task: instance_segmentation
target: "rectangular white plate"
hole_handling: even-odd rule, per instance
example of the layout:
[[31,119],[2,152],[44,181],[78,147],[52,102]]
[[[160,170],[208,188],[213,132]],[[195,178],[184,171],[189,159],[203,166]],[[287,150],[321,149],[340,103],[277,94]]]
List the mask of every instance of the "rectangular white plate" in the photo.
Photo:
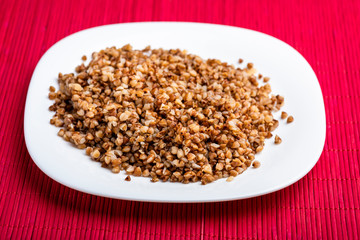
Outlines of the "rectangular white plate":
[[[222,201],[247,198],[266,194],[283,188],[297,181],[310,171],[320,156],[325,142],[325,112],[321,90],[316,77],[308,62],[295,50],[284,42],[262,33],[240,28],[210,24],[163,22],[151,22],[108,25],[89,29],[71,35],[58,42],[43,55],[34,72],[28,91],[25,112],[24,128],[27,147],[32,158],[38,167],[46,174],[55,180],[71,188],[88,193],[113,198],[144,201],[165,202],[199,202]],[[287,125],[282,119],[276,132],[283,140],[282,144],[274,146],[273,139],[267,141],[263,152],[255,156],[261,163],[261,167],[257,169],[250,168],[231,182],[227,182],[223,179],[204,186],[199,183],[184,184],[165,182],[152,183],[149,178],[133,177],[131,182],[124,181],[125,173],[114,174],[109,170],[100,167],[100,163],[90,160],[83,150],[78,149],[56,135],[59,129],[48,123],[54,113],[47,109],[53,103],[48,98],[49,85],[57,86],[57,76],[59,72],[65,73],[74,72],[74,68],[81,63],[81,58],[84,54],[90,57],[92,52],[113,46],[121,47],[129,42],[134,48],[141,49],[148,45],[154,48],[179,48],[198,55],[203,58],[216,58],[236,65],[239,57],[248,62],[253,62],[255,66],[263,75],[272,77],[270,82],[273,92],[286,97],[284,110],[294,116],[295,122]]]

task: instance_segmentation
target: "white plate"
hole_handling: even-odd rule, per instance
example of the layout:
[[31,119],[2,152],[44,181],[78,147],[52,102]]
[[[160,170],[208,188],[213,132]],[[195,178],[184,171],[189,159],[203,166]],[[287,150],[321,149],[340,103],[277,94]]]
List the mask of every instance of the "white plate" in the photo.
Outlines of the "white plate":
[[[165,202],[200,202],[221,201],[248,198],[265,194],[281,189],[297,181],[310,171],[320,156],[325,142],[325,113],[322,95],[316,76],[307,61],[295,50],[285,43],[273,37],[254,31],[240,28],[210,24],[163,22],[149,22],[108,25],[89,29],[71,35],[63,39],[50,48],[43,56],[35,69],[28,91],[25,111],[24,130],[27,147],[32,158],[38,167],[47,175],[58,182],[76,190],[100,196],[131,200]],[[59,72],[66,73],[74,71],[74,67],[81,63],[81,57],[85,54],[90,57],[92,52],[112,46],[119,47],[129,43],[138,49],[150,45],[154,48],[176,48],[185,49],[204,58],[216,58],[234,64],[241,58],[248,62],[253,62],[261,74],[271,77],[270,83],[274,93],[285,96],[285,105],[283,109],[295,117],[293,124],[286,124],[284,120],[280,120],[280,125],[275,132],[284,140],[281,145],[275,145],[272,139],[267,141],[263,152],[255,157],[261,162],[261,167],[257,169],[250,168],[231,182],[227,182],[223,179],[204,186],[199,183],[184,184],[165,182],[151,183],[149,178],[133,177],[131,182],[124,181],[124,173],[114,174],[109,170],[100,167],[100,163],[91,161],[84,151],[77,149],[56,135],[59,129],[49,124],[49,121],[54,114],[47,109],[53,103],[48,98],[49,85],[57,86],[57,76]]]

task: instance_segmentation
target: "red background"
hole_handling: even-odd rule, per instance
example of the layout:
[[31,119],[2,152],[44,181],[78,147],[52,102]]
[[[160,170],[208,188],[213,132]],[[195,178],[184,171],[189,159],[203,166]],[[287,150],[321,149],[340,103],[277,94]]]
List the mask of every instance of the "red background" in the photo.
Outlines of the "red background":
[[[180,0],[73,1],[27,0],[2,0],[0,6],[0,157],[0,238],[66,239],[89,238],[138,239],[336,239],[356,239],[360,233],[360,173],[359,169],[360,149],[360,106],[360,1],[312,0],[290,1]],[[42,54],[57,41],[70,34],[83,29],[99,25],[135,21],[188,21],[214,23],[243,27],[260,31],[276,37],[295,47],[309,62],[318,76],[323,93],[327,116],[327,139],[323,153],[318,163],[306,177],[289,187],[275,193],[252,199],[220,203],[198,204],[165,204],[134,202],[109,199],[81,193],[56,183],[39,170],[30,158],[25,146],[23,132],[23,115],[27,88],[34,69]]]

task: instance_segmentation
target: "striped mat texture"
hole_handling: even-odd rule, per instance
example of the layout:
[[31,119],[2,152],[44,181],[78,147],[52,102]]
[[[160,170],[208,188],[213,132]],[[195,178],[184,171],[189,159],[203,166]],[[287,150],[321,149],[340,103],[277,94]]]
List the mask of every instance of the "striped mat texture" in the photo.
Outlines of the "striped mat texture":
[[[261,0],[244,1],[228,0],[119,0],[115,1],[65,0],[2,0],[0,6],[0,201],[0,239],[213,239],[357,239],[360,235],[360,80],[360,1],[321,0],[317,1]],[[194,204],[164,204],[122,201],[89,195],[70,189],[55,182],[39,170],[29,156],[24,142],[23,125],[24,106],[28,85],[35,67],[42,54],[57,41],[74,32],[99,25],[134,21],[185,21],[214,23],[249,28],[269,34],[288,43],[298,50],[309,62],[318,76],[324,97],[327,120],[327,137],[323,154],[313,170],[302,179],[286,189],[264,196],[246,200],[218,203]]]

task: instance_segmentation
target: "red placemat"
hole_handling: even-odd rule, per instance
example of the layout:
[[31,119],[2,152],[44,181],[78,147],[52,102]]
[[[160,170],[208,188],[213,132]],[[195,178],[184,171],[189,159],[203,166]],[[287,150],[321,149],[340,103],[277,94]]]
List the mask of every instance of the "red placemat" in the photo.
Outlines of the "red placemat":
[[[96,1],[2,0],[0,6],[0,154],[0,238],[21,239],[82,239],[86,238],[139,239],[357,239],[360,233],[360,173],[359,169],[360,151],[360,106],[360,1],[338,1],[334,0],[320,1],[289,1],[181,0],[157,0]],[[42,54],[57,41],[70,34],[86,28],[106,24],[133,21],[188,21],[214,23],[250,28],[275,36],[296,48],[311,64],[319,79],[323,92],[327,116],[327,139],[323,154],[314,169],[304,178],[286,189],[261,197],[245,200],[220,203],[198,204],[159,204],[114,200],[81,193],[61,185],[50,179],[35,166],[26,149],[23,133],[23,114],[27,89],[33,71]]]

